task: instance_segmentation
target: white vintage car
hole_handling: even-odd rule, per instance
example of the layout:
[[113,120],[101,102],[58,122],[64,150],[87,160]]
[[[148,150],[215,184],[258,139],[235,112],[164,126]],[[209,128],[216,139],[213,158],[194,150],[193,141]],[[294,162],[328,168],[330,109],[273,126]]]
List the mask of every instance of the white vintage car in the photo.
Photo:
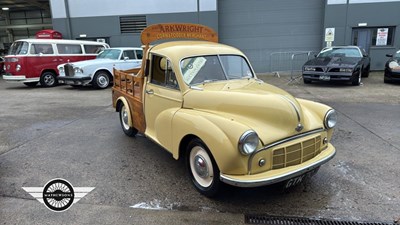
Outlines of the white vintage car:
[[58,80],[61,83],[69,84],[73,86],[86,85],[91,85],[96,88],[102,89],[108,87],[113,78],[113,68],[121,70],[126,70],[141,67],[143,53],[141,48],[136,48],[123,47],[119,48],[111,48],[103,50],[95,59],[76,62],[71,63],[61,64],[57,67],[59,74]]

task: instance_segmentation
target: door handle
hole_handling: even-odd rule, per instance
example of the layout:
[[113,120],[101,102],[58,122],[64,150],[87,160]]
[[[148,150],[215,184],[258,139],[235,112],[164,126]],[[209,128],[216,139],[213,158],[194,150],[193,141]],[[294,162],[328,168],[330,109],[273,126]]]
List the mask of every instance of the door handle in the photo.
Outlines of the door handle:
[[154,94],[154,90],[152,89],[144,91],[148,94]]

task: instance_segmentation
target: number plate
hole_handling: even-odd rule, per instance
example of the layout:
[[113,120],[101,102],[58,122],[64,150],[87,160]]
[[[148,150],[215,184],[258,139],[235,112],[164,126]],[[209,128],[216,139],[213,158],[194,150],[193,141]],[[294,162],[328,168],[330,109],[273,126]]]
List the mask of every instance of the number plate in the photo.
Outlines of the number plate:
[[315,169],[314,169],[299,176],[292,178],[288,180],[284,183],[284,188],[287,189],[295,186],[299,184],[304,181],[307,177],[310,177],[317,173],[319,167]]
[[330,76],[322,75],[318,78],[321,80],[326,81],[330,81]]

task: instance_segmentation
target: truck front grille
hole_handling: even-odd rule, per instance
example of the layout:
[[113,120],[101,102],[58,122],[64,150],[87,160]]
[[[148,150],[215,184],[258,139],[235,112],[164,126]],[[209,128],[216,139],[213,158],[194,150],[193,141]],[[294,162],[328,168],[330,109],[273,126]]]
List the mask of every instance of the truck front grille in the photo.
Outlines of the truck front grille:
[[64,65],[64,70],[65,76],[74,76],[74,70],[72,65],[68,63]]
[[317,137],[309,139],[305,141],[288,146],[276,149],[273,150],[272,163],[272,169],[277,169],[286,167],[300,164],[306,161],[311,159],[317,155],[321,152],[321,136],[317,136]]

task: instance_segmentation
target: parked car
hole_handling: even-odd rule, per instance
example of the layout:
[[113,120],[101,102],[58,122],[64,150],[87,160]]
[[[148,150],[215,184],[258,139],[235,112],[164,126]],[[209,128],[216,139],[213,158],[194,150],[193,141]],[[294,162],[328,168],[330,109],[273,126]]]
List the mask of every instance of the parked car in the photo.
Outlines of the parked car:
[[306,84],[310,83],[313,81],[350,81],[354,85],[360,85],[361,81],[361,77],[368,77],[370,69],[370,58],[364,50],[356,46],[336,46],[323,48],[315,58],[308,61],[304,64],[302,72],[303,80]]
[[143,53],[141,48],[112,48],[106,49],[99,54],[96,59],[58,65],[59,77],[59,82],[69,84],[73,86],[82,85],[91,85],[96,88],[102,89],[108,87],[113,78],[113,68],[124,70],[141,67]]
[[387,83],[394,81],[400,81],[400,50],[398,50],[394,55],[392,54],[387,54],[386,56],[391,58],[386,62],[385,66],[384,77],[384,82]]
[[4,58],[2,57],[0,57],[0,74],[1,74],[5,71],[4,66]]
[[57,85],[57,66],[62,63],[67,62],[72,62],[84,60],[94,59],[101,50],[109,47],[108,43],[103,43],[92,41],[75,40],[53,39],[22,39],[14,42],[11,46],[8,53],[5,57],[5,73],[2,78],[8,82],[14,82],[23,83],[30,87],[35,87],[39,81],[42,87],[51,87]]
[[[112,91],[113,106],[119,114],[119,120],[123,132],[129,136],[135,136],[139,131],[169,152],[175,158],[185,160],[190,181],[199,192],[207,196],[215,196],[222,187],[221,183],[244,187],[254,187],[268,185],[280,182],[286,182],[285,187],[292,187],[317,171],[319,167],[334,157],[336,150],[330,142],[336,122],[335,110],[326,105],[294,97],[282,90],[258,79],[247,58],[241,51],[233,47],[218,43],[218,35],[211,28],[196,24],[154,24],[142,31],[141,39],[146,51],[144,55],[145,62],[140,69],[125,71],[114,70],[115,81]],[[149,46],[160,39],[170,39],[166,42]]]

